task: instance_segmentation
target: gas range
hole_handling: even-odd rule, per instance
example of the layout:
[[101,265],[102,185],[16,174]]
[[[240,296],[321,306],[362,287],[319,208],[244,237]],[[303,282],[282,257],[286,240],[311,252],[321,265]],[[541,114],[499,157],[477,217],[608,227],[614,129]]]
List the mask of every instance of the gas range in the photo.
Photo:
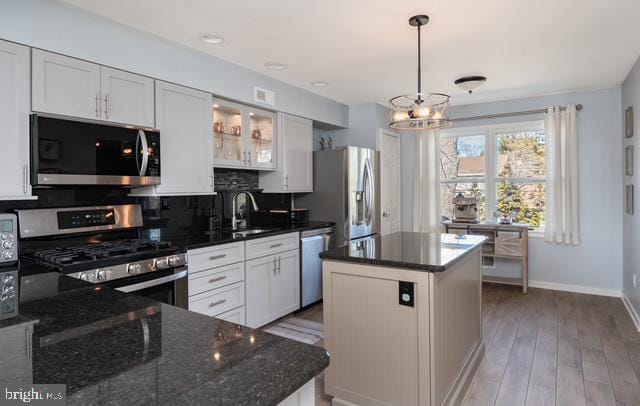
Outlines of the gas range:
[[155,241],[137,238],[137,228],[142,226],[142,213],[139,205],[119,205],[113,206],[25,210],[18,211],[20,235],[23,240],[21,259],[49,266],[69,276],[93,283],[103,283],[146,274],[183,267],[187,264],[184,249],[176,247],[165,241]]

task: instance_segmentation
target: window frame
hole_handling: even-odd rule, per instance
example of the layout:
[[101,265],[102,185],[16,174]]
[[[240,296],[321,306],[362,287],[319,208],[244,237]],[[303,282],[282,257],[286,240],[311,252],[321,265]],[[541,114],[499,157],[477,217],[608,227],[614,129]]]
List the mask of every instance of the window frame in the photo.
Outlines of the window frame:
[[[471,126],[442,130],[440,132],[440,139],[446,138],[485,135],[485,172],[484,177],[454,178],[444,179],[440,179],[440,184],[463,183],[484,183],[485,187],[485,222],[492,218],[497,206],[497,187],[499,183],[505,181],[517,184],[530,183],[546,183],[546,177],[524,178],[504,178],[498,176],[498,164],[497,160],[498,152],[497,135],[511,132],[519,132],[544,131],[544,120],[532,120],[528,121],[515,122],[477,126]],[[542,235],[544,232],[544,224],[537,228],[536,227],[530,235]]]

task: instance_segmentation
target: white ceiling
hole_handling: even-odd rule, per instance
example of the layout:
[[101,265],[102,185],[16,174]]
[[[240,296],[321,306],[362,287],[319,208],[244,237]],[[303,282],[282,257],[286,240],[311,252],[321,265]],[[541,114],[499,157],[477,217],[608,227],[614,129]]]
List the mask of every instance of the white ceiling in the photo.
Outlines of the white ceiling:
[[[430,15],[431,21],[423,30],[423,91],[452,93],[456,105],[582,89],[600,88],[621,84],[640,53],[640,1],[634,0],[328,0],[62,0],[74,5],[116,21],[205,52],[347,104],[385,101],[397,95],[416,91],[416,31],[406,23],[409,16],[422,13]],[[486,75],[490,81],[477,92],[469,97],[453,85],[454,79],[467,75]],[[225,42],[219,45],[206,44],[198,38],[205,32],[225,37]],[[271,71],[264,66],[269,60],[288,64],[285,71]],[[311,87],[311,81],[327,81],[331,84],[325,88]]]

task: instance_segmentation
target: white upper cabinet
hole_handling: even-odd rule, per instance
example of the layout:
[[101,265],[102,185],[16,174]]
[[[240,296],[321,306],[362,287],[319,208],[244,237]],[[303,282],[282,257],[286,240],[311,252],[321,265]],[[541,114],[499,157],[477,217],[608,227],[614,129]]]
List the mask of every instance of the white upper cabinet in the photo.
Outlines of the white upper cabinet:
[[1,147],[0,158],[2,168],[3,178],[0,182],[0,200],[9,200],[28,199],[32,198],[29,177],[29,136],[30,92],[29,62],[30,54],[29,48],[0,40],[0,143]]
[[157,185],[132,189],[132,195],[200,195],[213,193],[213,177],[212,132],[213,124],[211,115],[213,98],[211,94],[164,82],[156,81],[156,113],[157,127],[160,131],[161,149],[161,184]]
[[278,145],[278,163],[277,170],[273,172],[260,174],[260,187],[267,193],[282,193],[313,192],[313,129],[312,120],[283,113],[278,113],[278,137],[280,141]]
[[32,89],[32,107],[33,111],[83,118],[108,121],[146,127],[154,127],[154,81],[150,78],[102,66],[88,62],[40,50],[33,48]]
[[227,101],[215,99],[213,111],[214,122],[213,126],[214,142],[214,165],[217,167],[247,169],[272,170],[276,168],[276,117],[274,113]]
[[150,78],[102,66],[101,71],[102,119],[115,122],[131,124],[146,127],[154,127],[155,123],[154,114],[154,80]]
[[34,111],[91,119],[101,119],[100,102],[100,65],[95,64],[40,50],[33,48],[32,79],[32,107]]

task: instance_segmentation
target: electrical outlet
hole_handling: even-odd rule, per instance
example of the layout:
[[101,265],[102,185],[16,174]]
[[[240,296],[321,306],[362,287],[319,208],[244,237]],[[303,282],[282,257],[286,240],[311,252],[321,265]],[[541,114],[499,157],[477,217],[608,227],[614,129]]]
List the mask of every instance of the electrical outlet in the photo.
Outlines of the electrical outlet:
[[638,287],[637,286],[637,278],[635,272],[632,276],[632,283],[634,288]]

